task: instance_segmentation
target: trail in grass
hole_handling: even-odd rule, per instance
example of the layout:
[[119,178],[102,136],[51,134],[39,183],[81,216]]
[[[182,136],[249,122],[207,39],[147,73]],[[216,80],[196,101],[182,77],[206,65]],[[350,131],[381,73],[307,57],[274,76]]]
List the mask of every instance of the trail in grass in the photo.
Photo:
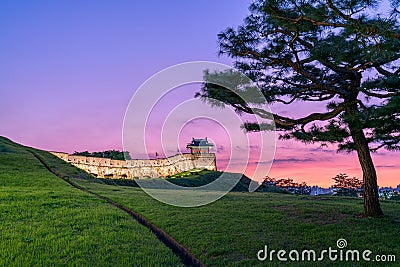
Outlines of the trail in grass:
[[93,195],[100,199],[107,201],[110,204],[122,210],[127,213],[132,217],[138,222],[149,229],[159,240],[169,248],[171,249],[173,253],[179,257],[185,265],[190,266],[197,266],[201,267],[205,266],[201,261],[192,254],[187,248],[182,245],[169,235],[166,232],[149,221],[142,215],[112,200],[106,197],[90,191],[88,189],[84,188],[73,182],[69,179],[60,174],[54,170],[47,164],[43,158],[33,151],[30,151],[36,159],[37,159],[41,162],[46,169],[72,186],[77,189],[82,191]]
[[[135,266],[184,266],[181,260],[148,229],[131,218],[128,214],[104,201],[82,191],[76,189],[50,172],[28,151],[32,148],[24,147],[0,137],[0,266]],[[65,170],[66,177],[72,178],[74,174],[78,174],[78,170],[61,161],[54,165],[48,152],[35,151],[54,169],[61,171]]]

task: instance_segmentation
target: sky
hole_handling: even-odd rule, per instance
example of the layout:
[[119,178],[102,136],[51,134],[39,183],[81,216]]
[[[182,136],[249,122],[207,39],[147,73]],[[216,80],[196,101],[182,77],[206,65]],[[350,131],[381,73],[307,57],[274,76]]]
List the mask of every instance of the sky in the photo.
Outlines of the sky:
[[[69,152],[89,150],[94,151],[123,148],[122,139],[122,130],[125,113],[132,97],[141,85],[154,74],[173,65],[191,61],[212,61],[231,65],[231,59],[218,56],[217,34],[228,27],[240,25],[247,14],[250,1],[221,0],[217,1],[75,1],[20,1],[2,0],[0,4],[0,117],[0,134],[25,145],[47,150]],[[362,178],[356,154],[337,154],[334,146],[321,148],[317,145],[306,145],[292,141],[277,141],[274,160],[269,174],[267,167],[265,175],[278,178],[288,178],[329,187],[335,174],[344,173]],[[208,137],[215,143],[219,169],[224,169],[233,149],[263,149],[257,141],[250,144],[230,143],[229,136],[220,124],[204,119],[194,119],[177,125],[180,129],[178,140],[180,152],[187,152],[184,145],[194,137]],[[399,152],[382,151],[373,155],[379,178],[379,186],[394,186],[400,183]],[[158,133],[168,110],[173,109],[177,100],[190,99],[201,88],[199,84],[184,86],[161,101],[150,117],[149,132]],[[258,152],[251,150],[249,163],[246,172],[250,177],[256,165],[267,160],[254,157]],[[160,152],[159,137],[148,137],[149,153]],[[299,105],[290,109],[279,111],[300,114],[309,110]],[[257,139],[257,133],[249,138]]]

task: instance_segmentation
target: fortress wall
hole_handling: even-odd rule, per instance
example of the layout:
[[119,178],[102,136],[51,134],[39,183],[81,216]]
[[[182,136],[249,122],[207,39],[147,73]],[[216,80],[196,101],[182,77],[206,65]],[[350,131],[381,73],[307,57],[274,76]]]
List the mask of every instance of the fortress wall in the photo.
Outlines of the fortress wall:
[[214,153],[198,155],[190,154],[178,154],[167,158],[153,159],[117,160],[113,160],[105,158],[101,158],[80,156],[70,155],[66,153],[58,152],[51,152],[52,154],[69,163],[97,177],[114,178],[122,178],[129,179],[150,177],[151,178],[165,177],[193,169],[201,169],[216,170],[216,161]]
[[190,155],[193,157],[193,162],[195,162],[196,168],[199,169],[205,169],[217,171],[216,162],[216,158],[214,153],[209,153],[211,154],[194,155]]

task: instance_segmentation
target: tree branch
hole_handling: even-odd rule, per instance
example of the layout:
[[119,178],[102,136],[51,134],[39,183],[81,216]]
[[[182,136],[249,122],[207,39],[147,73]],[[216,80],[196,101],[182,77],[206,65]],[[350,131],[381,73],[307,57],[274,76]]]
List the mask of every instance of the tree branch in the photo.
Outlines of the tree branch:
[[297,119],[293,119],[288,117],[281,116],[277,114],[269,112],[259,108],[250,108],[250,107],[238,104],[232,104],[236,109],[247,113],[257,115],[264,119],[273,120],[277,126],[286,128],[291,127],[298,125],[305,125],[311,122],[316,121],[325,121],[334,118],[338,115],[345,110],[345,103],[341,103],[333,110],[329,112],[323,113],[313,113],[305,117]]
[[387,77],[393,76],[395,74],[393,73],[392,73],[384,69],[380,66],[375,66],[375,69],[381,74]]
[[361,89],[361,93],[362,92],[367,95],[370,96],[378,98],[387,98],[396,96],[400,96],[400,92],[396,92],[392,93],[382,94],[371,92],[367,90],[363,89]]

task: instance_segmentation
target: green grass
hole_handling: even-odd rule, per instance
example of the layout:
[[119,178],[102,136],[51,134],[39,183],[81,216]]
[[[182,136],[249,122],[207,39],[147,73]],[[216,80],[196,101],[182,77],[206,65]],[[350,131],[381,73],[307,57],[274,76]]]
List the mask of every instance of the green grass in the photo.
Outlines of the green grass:
[[181,178],[186,177],[197,176],[197,177],[205,174],[212,171],[203,170],[199,169],[194,169],[190,170],[175,174],[169,177],[172,178]]
[[[159,266],[163,265],[180,266],[180,260],[167,248],[146,228],[140,225],[124,212],[86,193],[79,191],[49,172],[35,157],[24,148],[1,138],[0,145],[0,266]],[[78,174],[75,168],[64,168],[66,172],[70,171],[69,175]],[[63,168],[66,164],[58,162],[59,168]]]
[[[85,188],[118,202],[141,214],[165,231],[186,247],[208,266],[378,266],[400,266],[400,203],[393,201],[382,201],[382,207],[386,216],[382,218],[365,218],[359,215],[363,213],[362,200],[356,198],[334,197],[311,197],[272,193],[251,193],[237,192],[229,193],[221,199],[208,205],[194,208],[183,208],[166,205],[155,200],[138,188],[125,186],[108,185],[81,173],[74,167],[45,152],[38,152],[53,168]],[[28,264],[48,265],[54,262],[61,265],[64,258],[57,241],[47,244],[44,240],[55,240],[42,237],[40,229],[49,235],[57,235],[57,231],[62,232],[72,243],[64,241],[69,252],[80,253],[64,256],[92,265],[103,265],[91,259],[85,261],[92,246],[72,241],[70,228],[78,235],[89,225],[84,223],[79,227],[71,223],[82,223],[74,216],[86,216],[94,222],[90,226],[90,233],[85,244],[90,244],[95,239],[104,242],[97,247],[110,252],[101,254],[111,255],[116,250],[117,254],[111,264],[122,266],[128,256],[112,246],[117,244],[141,250],[147,255],[149,248],[144,241],[137,244],[129,239],[129,234],[146,234],[146,229],[128,231],[127,236],[117,236],[122,243],[104,241],[104,235],[109,232],[102,229],[106,224],[110,232],[115,231],[117,220],[128,221],[127,227],[133,227],[134,223],[116,210],[114,216],[108,215],[113,208],[68,186],[63,182],[42,170],[40,172],[26,176],[26,182],[18,181],[5,192],[8,198],[12,198],[11,188],[18,192],[26,203],[19,204],[22,214],[15,203],[9,208],[10,224],[8,231],[11,241],[15,239],[13,247],[20,246],[17,253],[13,252],[14,257],[27,258],[38,249],[35,260],[31,259]],[[274,263],[257,261],[256,253],[267,245],[271,249],[299,250],[312,249],[319,251],[331,247],[336,249],[336,242],[340,237],[348,241],[347,249],[371,250],[374,254],[396,254],[397,263],[336,262],[326,261],[318,264],[310,262],[280,263],[275,259]],[[30,231],[26,223],[19,225],[20,219],[15,218],[30,212],[24,204],[34,207],[36,218],[30,218],[30,226],[39,221],[43,227]],[[58,204],[71,213],[67,216],[61,212],[56,216],[49,216],[59,209],[49,206],[41,207],[40,203]],[[27,200],[35,183],[38,191],[44,191],[38,199]],[[33,166],[25,171],[30,172],[38,163],[29,156],[30,163],[26,162],[26,166]],[[38,244],[32,245],[29,250],[25,243],[31,240],[44,239]],[[7,247],[7,241],[1,241],[0,248],[1,254]],[[60,195],[54,202],[51,198],[52,193],[57,187],[56,195]],[[11,227],[18,223],[19,233],[14,233]],[[53,231],[55,224],[52,218],[58,218],[59,226]],[[57,261],[52,261],[47,258],[58,254]],[[108,223],[95,225],[102,220],[106,220],[110,216]],[[150,265],[160,266],[152,257]],[[32,233],[29,240],[24,236],[28,233]],[[103,204],[105,209],[104,213],[100,212]],[[9,182],[16,181],[14,176]],[[36,258],[41,258],[42,262],[38,262]],[[175,190],[168,193],[176,194]],[[47,249],[53,252],[48,254]],[[41,249],[46,244],[46,249]],[[97,255],[101,258],[106,256]]]
[[[230,193],[220,200],[205,206],[194,208],[182,208],[166,205],[158,202],[136,188],[109,186],[82,180],[79,184],[93,191],[106,196],[133,209],[142,214],[186,246],[208,266],[265,266],[265,262],[259,262],[256,258],[256,253],[266,245],[276,250],[285,249],[289,251],[293,249],[311,249],[318,250],[336,247],[336,241],[340,238],[344,238],[348,241],[349,249],[357,249],[362,250],[369,249],[378,254],[395,254],[399,257],[400,245],[398,238],[400,234],[400,204],[392,202],[382,202],[387,217],[381,219],[363,218],[357,215],[362,213],[362,205],[361,200],[350,198],[330,197],[318,198],[269,193]],[[335,264],[326,261],[327,265],[343,266],[343,262]],[[292,266],[310,266],[310,263],[296,264]],[[364,262],[356,266],[367,266]]]

